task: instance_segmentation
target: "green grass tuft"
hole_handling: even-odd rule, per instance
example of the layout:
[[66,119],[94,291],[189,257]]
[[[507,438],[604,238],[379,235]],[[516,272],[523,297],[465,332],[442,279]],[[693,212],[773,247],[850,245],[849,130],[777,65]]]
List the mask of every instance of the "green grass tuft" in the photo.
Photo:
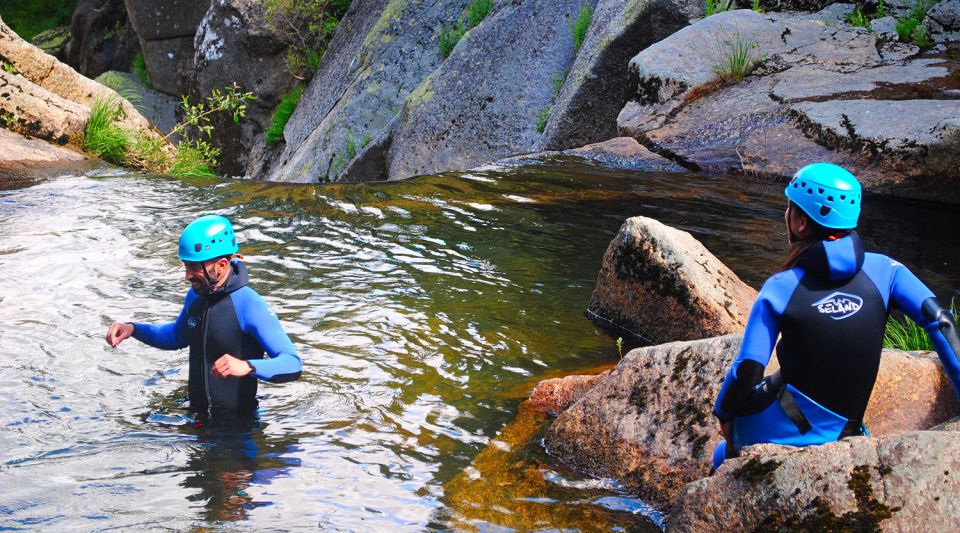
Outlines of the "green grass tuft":
[[466,19],[468,28],[473,28],[479,25],[490,12],[492,5],[490,0],[472,0],[467,9]]
[[116,122],[125,115],[119,99],[98,97],[91,108],[91,113],[88,120],[84,140],[84,149],[93,156],[118,164],[123,163],[126,159],[126,154],[131,144],[131,135]]
[[133,61],[132,70],[135,76],[147,87],[152,89],[153,87],[149,79],[143,52],[138,52]]
[[723,82],[739,82],[762,62],[765,58],[756,52],[758,46],[756,42],[751,39],[738,35],[728,45],[726,50],[721,52],[723,56],[721,62],[715,65],[713,69],[717,79]]
[[199,141],[193,142],[181,142],[177,147],[177,153],[168,171],[169,175],[181,177],[216,177],[216,173],[212,169],[216,167],[219,154],[219,150]]
[[576,17],[571,24],[571,30],[573,34],[575,49],[577,52],[582,45],[590,25],[593,12],[593,10],[590,5],[585,3],[580,9]]
[[347,160],[353,160],[357,153],[357,146],[355,141],[352,136],[348,136],[345,143],[345,148],[346,156]]
[[[884,348],[889,348],[907,351],[932,351],[934,348],[928,336],[924,330],[913,321],[906,317],[902,321],[894,318],[889,319],[885,328],[883,343]],[[951,313],[953,314],[955,323],[960,327],[960,321],[957,316],[956,302],[951,302]]]
[[732,0],[705,0],[705,18],[721,12],[728,11],[732,6]]
[[283,96],[276,106],[270,125],[265,134],[267,146],[272,147],[284,139],[283,131],[298,103],[305,91],[306,86],[301,83],[296,85]]
[[762,14],[766,13],[765,12],[765,10],[761,5],[760,0],[753,0],[751,7],[752,11]]
[[914,7],[909,16],[904,18],[897,18],[896,31],[901,42],[911,43],[921,48],[928,48],[932,45],[927,34],[927,28],[921,24],[926,17],[927,12],[931,9],[935,2],[932,0],[915,0]]
[[551,109],[551,107],[549,106],[539,112],[536,119],[535,126],[538,133],[543,133],[545,129]]
[[360,144],[360,149],[364,148],[372,141],[372,137],[370,133],[365,133],[361,139]]
[[471,0],[465,12],[458,20],[457,24],[453,26],[444,26],[441,30],[439,38],[439,51],[442,59],[446,59],[454,49],[461,38],[471,29],[479,25],[489,13],[492,7],[491,0]]
[[441,58],[445,59],[448,57],[464,34],[465,32],[462,21],[460,21],[456,26],[450,27],[444,27],[441,31],[439,42],[439,47]]
[[338,177],[346,165],[346,160],[343,154],[342,153],[336,154],[331,164],[331,168],[330,170],[331,174],[330,178],[334,178]]

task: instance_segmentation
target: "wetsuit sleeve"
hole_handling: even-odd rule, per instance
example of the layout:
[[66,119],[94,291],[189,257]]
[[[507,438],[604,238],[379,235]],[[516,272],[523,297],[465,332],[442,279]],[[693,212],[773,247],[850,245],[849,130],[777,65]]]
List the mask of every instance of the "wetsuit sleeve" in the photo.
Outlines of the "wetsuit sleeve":
[[751,311],[738,356],[727,373],[714,405],[714,415],[723,422],[732,418],[740,407],[749,397],[753,389],[761,380],[772,353],[781,328],[780,322],[782,314],[790,297],[798,282],[798,272],[788,271],[770,278],[763,286]]
[[280,383],[298,380],[302,371],[302,362],[295,348],[282,327],[277,316],[262,298],[251,289],[246,289],[242,297],[233,300],[243,332],[256,338],[270,358],[247,360],[254,369],[254,376],[262,380],[274,383]]
[[133,323],[134,327],[133,337],[146,344],[156,348],[168,350],[181,349],[188,345],[187,327],[186,322],[189,309],[193,302],[197,297],[196,293],[191,288],[187,294],[181,311],[175,321],[163,324]]
[[935,296],[907,267],[895,262],[890,286],[892,303],[926,331],[942,363],[944,368],[954,387],[955,392],[960,396],[960,362],[958,362],[958,355],[938,327],[939,323],[935,320],[928,319],[924,314],[922,308],[924,301]]

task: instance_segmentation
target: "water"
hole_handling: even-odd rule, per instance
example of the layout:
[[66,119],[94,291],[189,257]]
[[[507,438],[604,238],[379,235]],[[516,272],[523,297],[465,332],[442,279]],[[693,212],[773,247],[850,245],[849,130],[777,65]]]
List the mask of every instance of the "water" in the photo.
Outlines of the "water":
[[[606,246],[626,217],[643,213],[693,233],[749,283],[758,287],[783,253],[782,187],[730,178],[642,174],[593,168],[569,161],[550,161],[525,167],[427,177],[393,184],[309,186],[223,181],[185,181],[123,173],[60,179],[0,193],[0,485],[0,529],[102,530],[119,528],[379,531],[445,529],[507,529],[656,530],[662,512],[624,493],[613,481],[580,478],[547,456],[539,444],[549,418],[520,405],[538,380],[615,363],[618,357],[613,340],[582,317]],[[113,350],[102,339],[112,320],[166,321],[178,313],[186,287],[174,248],[183,225],[206,211],[228,215],[235,221],[254,287],[272,304],[305,360],[303,379],[292,384],[262,385],[259,421],[235,421],[201,431],[183,423],[180,400],[186,395],[186,351],[163,352],[130,340]],[[862,233],[869,248],[891,253],[913,268],[945,298],[959,294],[958,252],[949,210],[870,200]]]

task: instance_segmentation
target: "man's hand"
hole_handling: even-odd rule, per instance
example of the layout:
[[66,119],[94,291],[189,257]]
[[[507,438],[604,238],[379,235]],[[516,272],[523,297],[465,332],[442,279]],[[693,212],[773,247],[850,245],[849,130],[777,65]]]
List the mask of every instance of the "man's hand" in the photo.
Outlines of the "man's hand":
[[728,444],[728,446],[732,446],[732,435],[733,421],[732,419],[725,422],[721,422],[720,425],[721,432]]
[[252,367],[247,361],[239,359],[229,354],[224,354],[215,362],[212,368],[212,375],[219,378],[225,378],[231,376],[242,377],[252,373],[253,371]]
[[105,339],[110,346],[115,348],[118,345],[124,340],[132,336],[134,330],[134,326],[128,323],[114,322],[109,328],[106,334]]

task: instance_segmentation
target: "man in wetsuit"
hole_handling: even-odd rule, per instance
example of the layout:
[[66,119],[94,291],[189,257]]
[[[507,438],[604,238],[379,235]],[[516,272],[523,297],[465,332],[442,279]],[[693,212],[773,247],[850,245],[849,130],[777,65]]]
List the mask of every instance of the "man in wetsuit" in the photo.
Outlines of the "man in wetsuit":
[[153,347],[170,350],[189,347],[189,398],[191,410],[204,417],[212,408],[251,412],[258,406],[256,398],[258,379],[274,383],[293,381],[301,376],[302,363],[292,343],[282,328],[276,315],[259,294],[249,287],[247,269],[237,255],[239,250],[231,222],[223,216],[205,215],[190,223],[180,236],[178,255],[185,267],[185,278],[192,286],[187,292],[182,310],[175,321],[159,325],[117,322],[111,325],[106,335],[106,342],[114,348],[130,336]]

